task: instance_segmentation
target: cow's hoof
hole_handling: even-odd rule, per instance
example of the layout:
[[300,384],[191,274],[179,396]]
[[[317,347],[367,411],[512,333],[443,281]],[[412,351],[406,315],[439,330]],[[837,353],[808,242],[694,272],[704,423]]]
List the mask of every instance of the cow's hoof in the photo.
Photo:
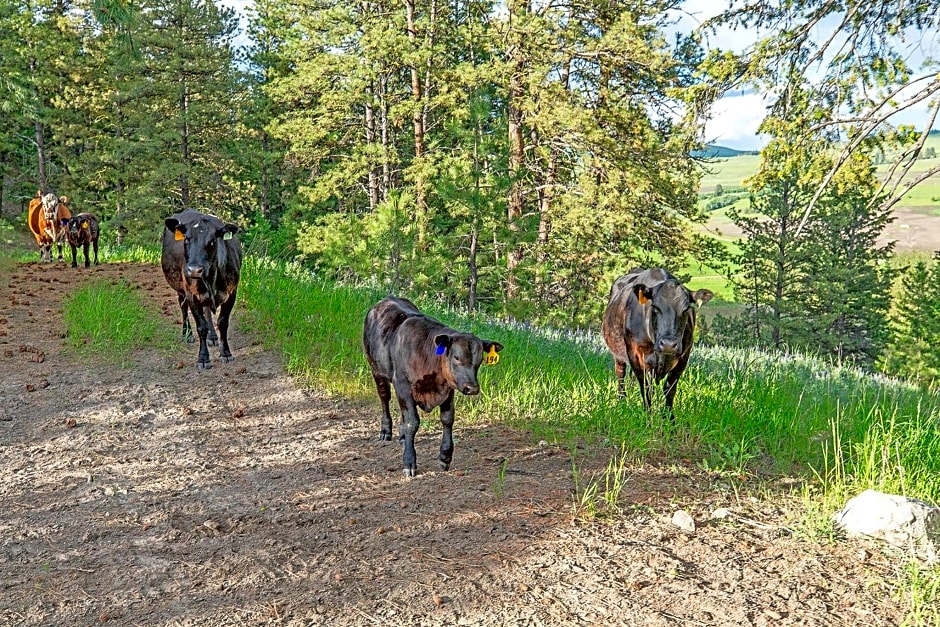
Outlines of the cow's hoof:
[[201,371],[205,370],[208,370],[212,368],[211,362],[197,362],[197,370]]
[[416,471],[416,469],[410,468],[404,468],[403,471],[404,477],[408,478],[412,478],[415,477]]
[[391,441],[391,434],[387,432],[380,432],[379,437],[378,436],[379,441]]
[[229,363],[233,361],[234,361],[234,357],[230,355],[226,356],[222,354],[219,358],[219,361],[225,363]]
[[438,464],[441,470],[446,471],[450,470],[449,469],[450,463],[448,462],[440,461],[439,459]]
[[211,338],[207,338],[207,345],[209,346],[213,346],[213,347],[218,345],[218,340],[216,339]]

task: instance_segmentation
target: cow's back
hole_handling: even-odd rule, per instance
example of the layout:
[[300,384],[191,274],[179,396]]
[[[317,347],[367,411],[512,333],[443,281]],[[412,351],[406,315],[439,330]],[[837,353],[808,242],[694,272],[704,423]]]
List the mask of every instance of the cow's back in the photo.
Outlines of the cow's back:
[[43,232],[41,225],[42,216],[41,201],[39,197],[31,199],[28,206],[27,217],[29,227],[34,236],[41,245],[41,241]]
[[423,315],[412,302],[406,299],[390,296],[380,301],[370,309],[365,319],[363,331],[363,348],[366,356],[374,373],[387,378],[392,378],[393,368],[392,350],[396,340],[397,333],[405,321],[412,317]]
[[612,285],[607,306],[602,319],[602,334],[613,355],[622,361],[627,361],[627,353],[631,350],[630,343],[647,340],[646,323],[633,290],[637,284],[650,288],[674,277],[666,270],[659,268],[646,269],[635,268],[617,278]]

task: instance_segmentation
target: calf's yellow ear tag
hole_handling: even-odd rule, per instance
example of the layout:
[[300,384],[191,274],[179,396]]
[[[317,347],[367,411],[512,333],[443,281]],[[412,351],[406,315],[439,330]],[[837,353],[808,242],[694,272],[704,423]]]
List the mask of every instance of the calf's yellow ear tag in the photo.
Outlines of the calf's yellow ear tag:
[[499,360],[499,356],[495,349],[495,345],[491,345],[489,352],[485,355],[484,360],[485,365],[496,365]]
[[174,237],[176,241],[180,241],[184,239],[184,237],[183,233],[178,230],[177,229],[174,233]]

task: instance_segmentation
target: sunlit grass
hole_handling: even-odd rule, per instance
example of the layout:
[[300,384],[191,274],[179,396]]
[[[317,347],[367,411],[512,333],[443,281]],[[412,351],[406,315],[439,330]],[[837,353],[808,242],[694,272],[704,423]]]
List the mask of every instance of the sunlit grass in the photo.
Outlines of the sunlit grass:
[[167,346],[167,339],[170,335],[167,325],[161,321],[157,313],[148,309],[136,289],[123,281],[92,279],[73,291],[66,297],[63,306],[67,345],[81,355],[102,358],[115,363],[126,365],[131,357],[131,351],[142,348]]
[[[678,393],[674,426],[661,412],[645,413],[635,384],[629,380],[627,400],[618,401],[610,356],[597,334],[547,331],[442,309],[431,303],[419,303],[426,311],[450,325],[505,345],[498,365],[481,367],[481,395],[457,399],[458,423],[498,421],[526,431],[531,437],[566,444],[582,441],[624,446],[627,454],[638,456],[682,455],[706,466],[755,473],[795,473],[821,480],[832,494],[847,494],[867,488],[885,489],[934,500],[940,498],[940,443],[938,397],[911,386],[798,355],[772,355],[744,349],[696,347]],[[378,403],[361,347],[362,322],[367,311],[382,295],[374,291],[334,286],[303,275],[299,269],[250,261],[247,265],[242,293],[252,327],[265,329],[265,341],[282,351],[288,368],[310,384]],[[833,473],[831,466],[836,456],[845,472]]]

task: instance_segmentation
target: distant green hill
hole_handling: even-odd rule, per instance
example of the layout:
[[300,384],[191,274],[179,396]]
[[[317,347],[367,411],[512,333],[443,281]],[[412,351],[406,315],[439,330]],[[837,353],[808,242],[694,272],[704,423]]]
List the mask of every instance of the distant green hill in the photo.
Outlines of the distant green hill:
[[696,158],[726,158],[744,155],[756,155],[760,152],[756,150],[739,150],[727,147],[715,145],[708,145],[705,149],[691,152],[691,155]]

